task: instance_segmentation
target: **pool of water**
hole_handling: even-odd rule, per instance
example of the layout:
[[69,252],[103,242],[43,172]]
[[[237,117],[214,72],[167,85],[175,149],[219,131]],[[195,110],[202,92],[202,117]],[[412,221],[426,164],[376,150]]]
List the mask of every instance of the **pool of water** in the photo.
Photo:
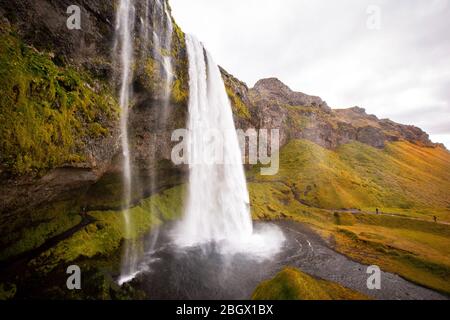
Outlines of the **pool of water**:
[[254,255],[244,252],[224,253],[221,244],[213,243],[193,247],[181,248],[174,244],[170,237],[171,227],[165,227],[150,235],[147,242],[147,253],[140,263],[140,273],[129,283],[133,286],[145,291],[150,299],[249,299],[259,283],[272,277],[286,266],[292,266],[317,277],[336,282],[378,299],[447,299],[443,295],[411,283],[394,274],[382,272],[381,290],[369,290],[366,284],[368,276],[366,266],[353,261],[329,248],[326,243],[306,226],[290,221],[282,221],[269,224],[256,222],[255,231],[275,226],[283,232],[285,239],[278,253],[268,256]]

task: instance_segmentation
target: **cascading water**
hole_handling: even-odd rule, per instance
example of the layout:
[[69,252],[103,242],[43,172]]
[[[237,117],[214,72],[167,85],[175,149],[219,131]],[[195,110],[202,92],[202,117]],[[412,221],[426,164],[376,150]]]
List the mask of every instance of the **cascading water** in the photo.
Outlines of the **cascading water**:
[[142,43],[141,52],[143,56],[146,56],[147,47],[149,42],[149,1],[151,0],[145,0],[142,11],[143,11],[143,16],[140,17],[141,21],[141,25],[140,36]]
[[194,246],[211,243],[217,244],[222,252],[246,252],[258,254],[271,254],[277,251],[284,239],[282,233],[278,229],[270,228],[254,232],[250,213],[248,193],[238,138],[233,119],[232,109],[219,68],[210,55],[196,38],[192,36],[186,36],[186,43],[189,59],[190,94],[188,127],[189,131],[188,154],[190,167],[188,195],[184,218],[174,231],[174,238],[177,245],[184,247]]
[[[132,0],[120,0],[116,16],[116,38],[114,51],[120,53],[117,58],[119,61],[121,74],[120,89],[120,98],[121,116],[120,120],[121,134],[121,143],[123,155],[123,186],[124,190],[123,199],[123,213],[125,225],[125,237],[130,238],[133,226],[129,212],[129,208],[131,201],[131,190],[132,182],[130,153],[128,131],[129,103],[131,96],[131,89],[133,54],[133,34],[135,19],[135,9]],[[127,278],[131,274],[136,273],[136,254],[134,246],[132,242],[126,242],[122,265],[122,274],[121,279]]]
[[164,69],[165,77],[164,99],[164,104],[162,120],[164,124],[167,120],[167,115],[173,81],[173,70],[171,53],[172,47],[173,24],[166,1],[157,0],[154,3],[152,18],[153,26],[153,55],[161,60]]
[[[149,6],[148,0],[146,0],[146,10],[148,19],[151,23],[147,22],[148,25],[146,30],[152,29],[152,47],[148,49],[148,53],[151,52],[154,59],[160,62],[164,70],[165,84],[160,93],[161,95],[162,107],[159,114],[159,129],[165,130],[167,126],[168,111],[172,89],[173,78],[172,57],[172,47],[173,25],[172,19],[170,15],[166,1],[162,0],[157,0],[153,1],[151,6]],[[158,178],[158,172],[155,171],[150,180],[150,189],[154,190],[156,185],[156,181]],[[150,166],[156,162],[157,156],[154,149],[150,156]],[[148,31],[145,35],[148,36]]]
[[[136,17],[136,5],[139,11],[140,27],[139,35],[140,53],[137,65],[145,65],[145,61],[151,54],[152,58],[160,62],[164,69],[166,77],[165,86],[162,93],[163,106],[161,122],[165,127],[173,79],[172,60],[171,56],[173,25],[166,1],[162,0],[143,0],[139,2],[135,0],[119,0],[116,16],[116,33],[114,46],[115,62],[120,71],[121,141],[123,153],[123,212],[126,238],[131,239],[134,226],[129,210],[131,202],[131,191],[133,186],[128,131],[128,124],[130,100],[132,95],[131,84],[133,78],[135,21]],[[134,278],[141,270],[139,263],[138,243],[132,239],[125,243],[122,265],[121,276],[118,283],[122,284]],[[155,175],[153,175],[150,182],[152,191],[155,184]],[[150,163],[154,161],[157,155],[151,155]],[[150,47],[150,34],[153,34],[153,42]]]
[[[189,195],[185,208],[185,217],[175,230],[175,242],[178,247],[200,246],[213,243],[218,245],[222,253],[248,252],[266,256],[276,253],[284,239],[282,233],[278,229],[268,226],[263,230],[254,231],[249,208],[249,197],[241,157],[237,133],[234,124],[232,111],[219,68],[200,42],[193,37],[187,35],[186,42],[189,59],[190,94],[188,127],[190,131],[188,154],[190,162],[189,187]],[[129,281],[142,271],[148,270],[146,265],[144,252],[140,252],[136,241],[131,240],[134,226],[129,210],[133,183],[128,132],[128,124],[130,101],[132,97],[132,88],[135,34],[140,45],[140,53],[136,61],[138,66],[150,56],[156,61],[160,62],[165,72],[165,88],[160,96],[163,106],[160,122],[165,130],[173,79],[172,60],[171,56],[173,27],[167,3],[162,0],[146,1],[136,3],[132,0],[119,0],[116,19],[116,36],[114,49],[116,64],[120,66],[121,141],[123,153],[123,177],[124,183],[123,210],[126,240],[119,285]],[[218,162],[208,163],[207,156],[221,149],[223,157]],[[138,5],[140,24],[140,30],[136,33],[135,29],[136,9],[134,5]],[[154,173],[151,180],[152,188],[156,178]],[[150,161],[154,160],[157,155],[153,155]],[[149,34],[153,35],[151,43]],[[153,242],[157,242],[157,235]]]

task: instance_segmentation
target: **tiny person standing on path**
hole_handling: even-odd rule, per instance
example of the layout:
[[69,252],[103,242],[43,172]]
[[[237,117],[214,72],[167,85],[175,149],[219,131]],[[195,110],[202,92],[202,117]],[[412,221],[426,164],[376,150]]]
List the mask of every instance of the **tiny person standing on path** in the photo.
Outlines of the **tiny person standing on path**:
[[435,224],[436,222],[437,224],[437,217],[435,216],[433,216]]
[[378,216],[379,212],[379,209],[377,207],[376,209],[376,213]]

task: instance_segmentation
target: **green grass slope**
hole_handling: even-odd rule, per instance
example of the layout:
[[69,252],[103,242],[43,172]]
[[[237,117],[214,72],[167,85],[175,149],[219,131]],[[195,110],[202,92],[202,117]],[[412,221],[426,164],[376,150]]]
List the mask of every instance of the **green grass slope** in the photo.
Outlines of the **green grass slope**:
[[382,150],[357,142],[344,145],[334,151],[326,149],[306,140],[293,140],[280,151],[280,171],[276,176],[258,176],[258,167],[249,176],[259,182],[282,181],[294,189],[303,203],[313,207],[332,209],[355,208],[365,209],[378,207],[386,209],[391,208],[397,210],[405,209],[410,210],[431,209],[443,210],[450,209],[450,153],[442,148],[424,148],[406,142],[390,143]]
[[272,279],[262,283],[257,287],[252,296],[252,300],[366,300],[369,298],[364,295],[333,282],[317,279],[294,268],[285,268]]
[[[404,142],[389,143],[384,149],[377,149],[357,142],[341,146],[336,150],[327,150],[309,141],[293,140],[280,151],[280,172],[274,176],[260,176],[258,166],[248,173],[249,186],[252,208],[252,214],[255,219],[274,219],[287,218],[309,224],[332,246],[338,251],[364,264],[377,264],[385,270],[396,273],[412,281],[445,293],[450,293],[450,153],[442,148],[427,148]],[[375,215],[375,208],[379,208],[383,214]],[[433,216],[438,217],[438,223],[434,223]],[[354,207],[360,210],[347,210]]]

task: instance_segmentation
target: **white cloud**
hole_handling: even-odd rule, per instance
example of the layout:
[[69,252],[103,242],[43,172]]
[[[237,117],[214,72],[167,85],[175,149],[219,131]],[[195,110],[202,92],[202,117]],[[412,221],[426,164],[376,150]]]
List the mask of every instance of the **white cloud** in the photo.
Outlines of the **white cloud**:
[[[216,61],[233,74],[251,86],[260,78],[276,76],[295,90],[321,96],[331,107],[349,107],[358,105],[382,118],[389,118],[398,122],[418,125],[430,134],[435,141],[444,142],[450,149],[450,36],[450,0],[344,0],[340,1],[310,0],[169,0],[176,20],[186,32],[195,34],[215,57]],[[381,28],[378,32],[366,28],[367,15],[366,10],[369,5],[379,6],[381,10]]]

